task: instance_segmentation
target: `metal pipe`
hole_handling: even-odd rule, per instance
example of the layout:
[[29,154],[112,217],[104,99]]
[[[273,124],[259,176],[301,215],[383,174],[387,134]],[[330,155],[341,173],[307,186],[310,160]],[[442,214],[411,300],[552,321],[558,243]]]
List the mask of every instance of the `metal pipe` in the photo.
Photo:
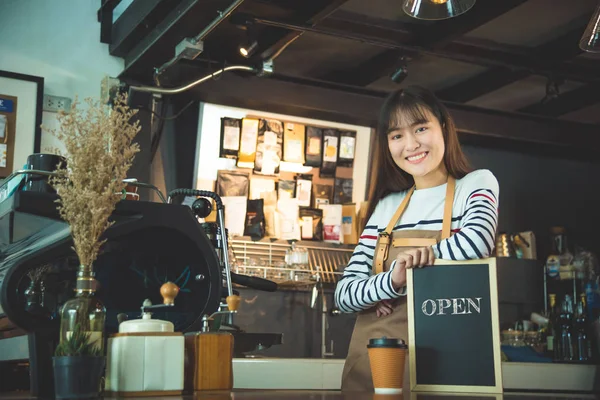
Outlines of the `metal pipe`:
[[225,11],[221,12],[219,16],[215,19],[203,30],[194,38],[197,42],[202,40],[206,38],[220,23],[231,15],[245,0],[235,0]]
[[222,251],[223,261],[225,269],[226,279],[227,285],[228,295],[233,295],[233,291],[232,284],[230,267],[229,263],[228,246],[228,241],[225,228],[225,224],[224,211],[222,207],[217,210],[217,215],[218,221],[220,228],[221,239],[222,245]]
[[[0,186],[0,190],[12,179],[16,176],[25,174],[29,174],[47,176],[51,177],[56,175],[56,173],[42,170],[37,170],[33,169],[29,170],[19,170],[15,171],[6,178]],[[134,186],[152,189],[156,191],[160,198],[163,203],[167,202],[164,196],[156,186],[150,184],[139,182],[134,178],[128,178],[123,180],[123,184],[124,183],[130,184]]]
[[142,92],[146,92],[158,94],[177,94],[188,90],[193,87],[202,83],[210,79],[218,76],[225,72],[229,71],[240,70],[252,72],[259,72],[253,67],[246,66],[240,65],[236,65],[223,68],[193,82],[184,86],[169,89],[149,86],[131,86],[130,89]]
[[163,203],[167,203],[167,200],[159,189],[155,186],[151,184],[140,182],[136,180],[138,179],[132,178],[128,178],[123,180],[124,183],[130,184],[133,186],[151,189],[155,191],[158,195],[160,199]]
[[[196,36],[190,40],[194,46],[203,40],[222,22],[246,0],[235,0],[225,11],[219,12],[219,16],[212,21]],[[189,58],[191,57],[186,57],[180,52],[174,57],[170,60],[161,66],[157,68],[155,68],[154,79],[157,84],[160,83],[158,79],[160,75],[182,58]]]

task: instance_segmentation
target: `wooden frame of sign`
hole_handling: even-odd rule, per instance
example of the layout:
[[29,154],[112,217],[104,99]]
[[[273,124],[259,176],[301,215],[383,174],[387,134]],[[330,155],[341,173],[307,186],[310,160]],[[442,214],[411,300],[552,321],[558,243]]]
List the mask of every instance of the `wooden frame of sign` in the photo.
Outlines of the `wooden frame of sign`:
[[[439,392],[502,393],[501,352],[500,348],[496,262],[495,257],[480,260],[462,261],[436,260],[434,266],[407,270],[407,297],[408,314],[410,382],[412,391]],[[418,290],[423,285],[427,290]]]

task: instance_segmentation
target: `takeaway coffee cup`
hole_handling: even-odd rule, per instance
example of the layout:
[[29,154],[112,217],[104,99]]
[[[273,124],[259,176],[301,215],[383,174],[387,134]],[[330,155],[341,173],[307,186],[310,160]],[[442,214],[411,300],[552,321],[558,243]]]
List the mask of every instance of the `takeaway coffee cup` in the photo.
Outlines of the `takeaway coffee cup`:
[[375,393],[380,394],[400,394],[403,390],[405,359],[407,347],[404,341],[400,339],[382,337],[369,340],[369,344],[367,345],[373,382]]

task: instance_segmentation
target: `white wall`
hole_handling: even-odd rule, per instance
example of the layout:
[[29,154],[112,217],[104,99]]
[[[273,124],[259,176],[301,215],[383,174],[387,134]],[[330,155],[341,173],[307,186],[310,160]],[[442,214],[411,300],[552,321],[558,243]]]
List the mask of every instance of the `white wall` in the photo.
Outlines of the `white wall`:
[[[97,20],[97,11],[101,5],[99,0],[2,0],[0,4],[0,70],[38,76],[45,78],[44,93],[72,98],[77,95],[80,100],[89,97],[100,97],[100,82],[105,75],[116,76],[123,70],[123,60],[109,55],[108,45],[100,43],[100,24]],[[53,147],[61,147],[54,137],[46,133],[42,133],[42,152],[48,151]],[[56,113],[44,112],[42,124],[51,128],[56,127]]]
[[217,170],[235,168],[235,161],[219,158],[220,140],[221,117],[242,118],[250,115],[295,122],[305,124],[352,130],[357,132],[356,138],[355,157],[353,171],[353,202],[357,203],[365,201],[371,128],[321,120],[311,119],[256,110],[243,109],[201,102],[199,116],[199,129],[200,139],[198,143],[196,174],[195,180],[199,189],[210,189],[203,185],[203,181],[215,181],[217,177]]

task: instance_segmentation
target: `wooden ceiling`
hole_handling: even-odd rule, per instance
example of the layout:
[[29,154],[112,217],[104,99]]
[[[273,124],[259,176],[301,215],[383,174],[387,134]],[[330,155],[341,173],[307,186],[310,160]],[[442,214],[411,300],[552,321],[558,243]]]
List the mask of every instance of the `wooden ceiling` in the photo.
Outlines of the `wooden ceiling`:
[[[274,78],[307,87],[312,86],[360,95],[379,96],[406,85],[418,84],[429,88],[450,105],[511,114],[517,118],[532,116],[577,123],[600,124],[600,55],[581,52],[577,44],[599,1],[590,0],[478,0],[471,10],[456,18],[440,21],[423,21],[406,16],[401,10],[401,0],[246,0],[205,38],[203,51],[195,60],[180,60],[160,77],[164,87],[181,85],[223,65],[242,64],[259,65],[263,60],[274,57]],[[118,16],[110,12],[120,1],[106,0],[98,15],[103,27],[103,41],[110,44],[111,54],[125,58],[125,69],[119,78],[126,81],[152,85],[154,70],[175,56],[175,47],[183,38],[196,36],[223,10],[232,4],[234,0],[133,0]],[[257,39],[257,50],[248,60],[239,54],[238,47],[246,38]],[[400,67],[406,68],[407,76],[400,84],[393,82],[389,76]],[[570,131],[584,125],[570,125]],[[589,132],[595,131],[586,125]]]

